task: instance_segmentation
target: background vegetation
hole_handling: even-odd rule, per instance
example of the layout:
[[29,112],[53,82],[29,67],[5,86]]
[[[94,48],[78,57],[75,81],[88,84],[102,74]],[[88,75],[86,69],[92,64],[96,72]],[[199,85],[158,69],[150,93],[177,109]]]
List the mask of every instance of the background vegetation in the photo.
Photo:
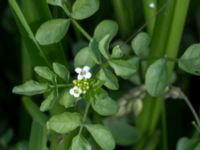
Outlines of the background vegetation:
[[[30,74],[32,74],[32,67],[30,63],[30,59],[24,51],[24,45],[9,6],[7,0],[0,0],[0,68],[2,69],[0,76],[0,149],[4,150],[9,147],[13,147],[17,144],[28,141],[30,136],[31,122],[31,118],[25,109],[19,96],[12,94],[12,88],[17,85],[30,78]],[[141,27],[150,20],[150,22],[143,30],[152,34],[151,24],[156,17],[162,16],[165,10],[174,0],[167,2],[160,0],[164,3],[158,7],[164,7],[163,9],[159,9],[159,14],[145,9],[144,4],[150,1],[126,0],[100,0],[100,8],[97,13],[91,17],[79,22],[88,33],[92,35],[95,27],[99,22],[105,19],[111,19],[116,20],[119,25],[119,32],[115,38],[115,40],[119,39],[126,41],[131,37],[136,35],[136,34]],[[183,100],[169,100],[164,101],[166,112],[167,133],[168,149],[172,150],[176,148],[177,142],[181,137],[186,136],[190,138],[194,138],[194,126],[190,123],[194,120],[190,111]],[[180,44],[178,55],[181,55],[188,46],[194,43],[198,43],[200,39],[200,4],[199,0],[191,0],[188,11]],[[196,111],[199,112],[199,90],[200,78],[197,76],[189,75],[177,69],[177,81],[174,83],[181,88],[188,96]],[[21,0],[19,3],[23,11],[25,16],[31,27],[33,33],[35,33],[40,24],[49,19],[48,13],[44,12],[45,10],[41,8],[38,8],[37,3],[30,0]],[[77,48],[77,43],[83,43],[87,41],[79,31],[71,25],[70,27],[67,36],[61,41],[64,46],[64,55],[68,60],[68,65],[72,64],[74,53]],[[120,95],[124,94],[124,91],[129,90],[136,85],[120,79],[120,91],[110,93],[113,95]],[[163,26],[156,26],[158,34],[154,45],[159,45],[161,41],[157,40],[163,36],[158,33],[163,31],[163,28],[167,29],[170,25],[169,21]],[[60,8],[50,6],[53,17],[64,16],[64,15]],[[117,146],[118,149],[130,149],[130,147],[126,147]],[[158,146],[158,149],[165,149],[161,146]],[[158,123],[157,127],[161,127],[161,123]],[[163,145],[160,141],[158,145]],[[185,17],[180,15],[178,18]],[[176,39],[176,30],[174,36]],[[70,70],[74,70],[72,66]],[[40,103],[40,101],[36,101],[36,103]],[[166,3],[169,3],[166,7]]]

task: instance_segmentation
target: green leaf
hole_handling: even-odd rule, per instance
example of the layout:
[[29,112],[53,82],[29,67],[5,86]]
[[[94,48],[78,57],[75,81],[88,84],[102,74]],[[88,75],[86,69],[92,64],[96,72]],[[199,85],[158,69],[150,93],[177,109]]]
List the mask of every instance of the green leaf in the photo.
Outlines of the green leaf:
[[79,20],[81,20],[89,17],[93,15],[99,8],[99,0],[76,0],[73,5],[72,8],[72,18]]
[[200,150],[200,143],[198,138],[194,138],[190,139],[186,137],[181,137],[183,138],[180,138],[177,144],[176,150]]
[[53,65],[53,69],[56,74],[62,79],[66,82],[69,81],[70,75],[70,73],[67,68],[63,65],[59,63],[54,62]]
[[117,144],[125,146],[131,145],[135,143],[140,139],[141,135],[141,133],[134,127],[128,124],[126,120],[124,119],[117,120],[111,119],[106,119],[104,122],[107,127],[111,130],[112,135],[113,135],[115,140]]
[[98,44],[96,40],[94,39],[93,38],[90,42],[89,47],[89,52],[92,58],[95,63],[100,64],[101,60],[101,55],[98,48]]
[[200,75],[200,58],[199,60],[200,56],[200,44],[195,44],[191,46],[190,46],[180,58],[178,62],[179,67],[183,70],[189,73],[196,75]]
[[74,59],[74,64],[75,68],[78,67],[85,66],[85,65],[89,66],[93,66],[95,64],[90,53],[90,51],[88,47],[84,47],[86,48],[81,49],[76,55]]
[[117,90],[119,88],[118,81],[118,80],[114,74],[109,70],[105,68],[104,68],[100,69],[100,70],[98,74],[98,78],[103,81],[105,81],[104,84],[106,87],[112,90]]
[[47,0],[47,3],[52,5],[61,7],[69,16],[70,13],[66,5],[66,4],[65,0]]
[[22,141],[18,142],[15,146],[16,150],[30,150],[28,147],[28,141]]
[[125,42],[121,40],[117,40],[118,41],[114,41],[112,44],[113,50],[112,48],[112,53],[111,58],[119,58],[126,57],[126,58],[130,57],[130,55],[132,52],[131,46],[130,46]]
[[13,135],[13,130],[12,129],[8,129],[5,133],[2,133],[4,134],[0,136],[0,146],[5,147],[10,143],[12,139],[14,134]]
[[47,83],[40,83],[36,81],[30,80],[21,85],[15,86],[12,91],[13,93],[18,94],[29,96],[40,94],[47,92],[49,88]]
[[75,113],[65,112],[64,113],[56,115],[55,115],[52,117],[50,119],[47,123],[47,128],[52,130],[58,133],[63,134],[68,133],[73,130],[80,126],[81,124],[81,117],[79,113]]
[[51,20],[50,20],[42,24],[37,31],[36,35],[36,39],[39,43],[39,44],[43,45],[47,45],[57,43],[64,37],[67,32],[68,29],[70,24],[70,20],[68,19],[53,19]]
[[98,47],[102,55],[107,59],[109,59],[110,56],[109,51],[110,37],[108,33],[106,36],[102,38],[103,39],[99,41],[99,46]]
[[58,99],[56,95],[56,91],[54,89],[41,104],[40,109],[40,111],[46,111],[52,108],[55,104],[57,100]]
[[145,85],[147,90],[150,95],[155,96],[160,96],[165,93],[164,92],[166,88],[168,85],[168,73],[167,69],[166,60],[162,58],[156,61],[152,64],[149,67],[145,76]]
[[198,143],[198,146],[197,144],[194,150],[200,150],[200,143]]
[[107,35],[109,35],[109,40],[111,41],[115,35],[116,35],[118,30],[118,26],[116,22],[111,20],[105,20],[103,21],[102,21],[99,23],[95,29],[94,33],[94,37],[97,41],[98,42],[102,39]]
[[181,138],[178,142],[176,150],[191,150],[191,143],[192,143],[190,139],[183,137],[185,138]]
[[44,66],[36,66],[34,69],[35,72],[41,77],[52,82],[56,81],[55,80],[55,75],[48,67]]
[[74,137],[72,141],[71,150],[91,150],[92,149],[91,146],[87,140],[81,135],[78,135]]
[[111,58],[116,58],[116,59],[124,57],[122,56],[124,55],[122,50],[119,45],[116,45],[112,50]]
[[137,55],[141,57],[147,57],[149,54],[149,50],[150,38],[148,34],[144,32],[139,33],[133,40],[132,39],[131,45],[133,49],[136,54]]
[[93,109],[99,114],[105,116],[107,116],[112,115],[116,113],[118,109],[117,103],[112,99],[110,98],[106,92],[101,89],[99,89],[98,93],[93,97],[96,97],[91,100]]
[[113,150],[115,147],[115,142],[111,133],[108,129],[101,125],[97,124],[98,125],[87,125],[86,127],[87,129],[90,133],[99,146],[104,150]]
[[76,98],[69,93],[69,89],[65,89],[64,91],[63,89],[62,95],[59,100],[59,103],[65,107],[66,108],[73,107],[75,102],[76,102]]
[[137,72],[138,66],[138,58],[134,57],[133,58],[126,60],[119,59],[117,60],[110,60],[109,63],[110,65],[114,70],[116,74],[116,75],[121,76],[121,77],[126,79],[127,78]]

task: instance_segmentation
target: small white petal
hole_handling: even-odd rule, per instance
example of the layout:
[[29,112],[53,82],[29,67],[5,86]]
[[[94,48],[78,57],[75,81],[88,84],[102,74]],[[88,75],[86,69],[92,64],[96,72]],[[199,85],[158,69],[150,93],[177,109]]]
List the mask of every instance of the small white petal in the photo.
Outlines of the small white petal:
[[74,95],[74,88],[71,88],[69,92],[70,92],[71,95]]
[[79,79],[77,80],[81,80],[85,77],[82,75],[78,74],[77,78]]
[[74,97],[79,97],[80,96],[79,92],[78,94],[74,94]]
[[81,68],[76,68],[75,71],[76,73],[80,74],[82,70]]
[[90,67],[88,66],[84,66],[83,69],[83,71],[88,72],[90,71]]
[[85,77],[86,79],[90,79],[92,75],[90,72],[87,72],[85,75]]

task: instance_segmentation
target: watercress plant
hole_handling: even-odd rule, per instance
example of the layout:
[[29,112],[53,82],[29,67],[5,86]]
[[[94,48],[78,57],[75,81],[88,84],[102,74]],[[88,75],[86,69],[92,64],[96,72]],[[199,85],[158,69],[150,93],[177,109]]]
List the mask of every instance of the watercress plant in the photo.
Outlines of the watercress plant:
[[[137,143],[146,134],[141,132],[134,126],[130,125],[124,117],[130,112],[134,112],[133,117],[137,123],[137,116],[143,111],[143,101],[149,97],[153,98],[158,97],[163,99],[167,97],[177,98],[181,98],[185,100],[194,115],[196,128],[200,130],[200,122],[198,116],[187,98],[180,89],[173,88],[172,76],[169,67],[170,63],[177,63],[179,68],[186,72],[196,75],[200,75],[200,44],[195,44],[189,47],[180,58],[172,57],[167,54],[157,57],[152,57],[151,52],[151,35],[145,32],[138,33],[129,43],[121,41],[114,44],[115,38],[118,32],[118,24],[113,20],[102,20],[95,28],[92,36],[87,33],[78,22],[91,16],[98,10],[100,4],[99,0],[76,0],[71,6],[64,0],[46,0],[49,5],[61,7],[65,14],[65,18],[57,18],[51,19],[43,23],[37,30],[34,36],[26,21],[15,0],[8,0],[21,30],[22,35],[29,38],[30,42],[37,50],[36,56],[41,57],[43,65],[35,65],[33,70],[37,75],[37,77],[13,88],[13,93],[28,96],[41,95],[42,101],[39,108],[33,103],[27,100],[26,104],[33,106],[29,110],[35,121],[44,127],[46,140],[44,146],[47,149],[53,149],[55,145],[59,145],[53,137],[61,136],[61,143],[65,143],[62,149],[81,150],[101,149],[108,150],[113,150],[116,144],[123,145],[131,145]],[[79,50],[76,54],[73,60],[73,72],[70,71],[70,67],[63,63],[51,61],[45,53],[43,48],[48,45],[57,44],[66,36],[71,24],[88,40],[87,45]],[[120,86],[119,80],[137,83],[139,77],[140,82],[138,86],[131,96],[135,100],[123,105],[119,103],[127,101],[112,98],[109,93],[110,91],[119,90]],[[49,141],[51,146],[47,146]],[[136,147],[139,150],[140,146]],[[106,118],[108,116],[112,117]]]

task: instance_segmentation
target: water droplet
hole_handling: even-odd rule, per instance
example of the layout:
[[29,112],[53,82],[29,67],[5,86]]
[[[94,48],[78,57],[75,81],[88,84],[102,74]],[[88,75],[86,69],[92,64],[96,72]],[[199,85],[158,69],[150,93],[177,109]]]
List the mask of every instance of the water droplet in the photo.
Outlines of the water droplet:
[[150,4],[149,2],[149,7],[151,8],[155,8],[156,7],[155,3],[151,2]]

